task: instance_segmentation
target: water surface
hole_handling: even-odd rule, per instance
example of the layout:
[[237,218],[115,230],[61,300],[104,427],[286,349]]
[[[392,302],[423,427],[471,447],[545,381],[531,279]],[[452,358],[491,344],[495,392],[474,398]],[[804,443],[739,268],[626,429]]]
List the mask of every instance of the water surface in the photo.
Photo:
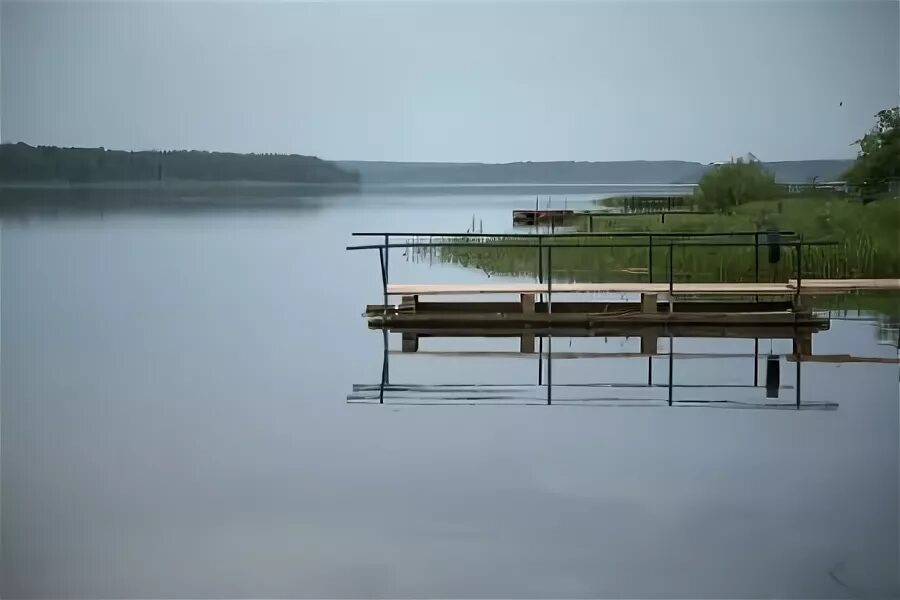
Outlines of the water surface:
[[[283,190],[264,208],[162,208],[143,202],[119,211],[105,200],[75,209],[7,210],[2,227],[2,496],[3,597],[883,597],[898,594],[898,367],[894,364],[803,364],[803,400],[836,403],[837,410],[818,411],[558,406],[386,406],[347,404],[354,383],[378,382],[382,367],[382,335],[365,328],[363,305],[381,300],[376,254],[345,252],[353,230],[510,230],[511,208],[532,206],[539,191],[418,191],[310,196]],[[518,358],[429,356],[391,355],[391,381],[414,383],[534,383],[535,361]],[[836,320],[813,340],[815,353],[897,357],[896,340],[865,313],[862,320]],[[557,382],[643,382],[646,359],[559,360],[552,375]],[[753,378],[753,359],[693,359],[676,362],[673,377],[680,382],[747,384]],[[482,281],[486,274],[459,266],[407,261],[398,251],[391,256],[391,279],[398,282]],[[637,339],[553,340],[555,351],[637,352]],[[752,353],[752,340],[675,340],[677,352]],[[514,340],[424,340],[421,349],[517,349]],[[601,192],[574,190],[552,201],[587,205]],[[760,341],[764,353],[790,353],[790,340]],[[721,388],[706,394],[757,397],[765,391]],[[781,368],[784,387],[795,385],[792,363]],[[660,362],[657,382],[668,377]]]

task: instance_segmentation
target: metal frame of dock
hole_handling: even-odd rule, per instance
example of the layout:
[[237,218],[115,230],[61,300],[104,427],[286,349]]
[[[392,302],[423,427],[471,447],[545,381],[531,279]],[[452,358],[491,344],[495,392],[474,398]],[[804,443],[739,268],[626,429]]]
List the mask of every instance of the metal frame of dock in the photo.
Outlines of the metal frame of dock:
[[[670,309],[676,295],[758,296],[763,295],[794,296],[797,305],[801,294],[843,290],[847,287],[803,285],[802,252],[803,247],[837,244],[832,241],[805,241],[792,231],[779,232],[773,241],[771,232],[758,230],[730,232],[614,232],[545,234],[533,233],[478,235],[455,233],[389,232],[355,232],[353,236],[378,238],[382,243],[348,246],[347,251],[378,250],[382,281],[384,310],[388,308],[390,295],[416,296],[421,294],[502,293],[539,294],[546,297],[548,304],[552,306],[553,293],[578,293],[631,292],[647,295],[665,293],[669,297]],[[389,283],[389,257],[391,249],[442,248],[446,247],[513,248],[528,248],[537,251],[537,285],[521,284],[499,284],[460,286],[433,286]],[[646,248],[648,283],[619,284],[599,283],[553,283],[553,249],[582,248]],[[721,248],[734,247],[755,248],[754,283],[675,283],[674,256],[676,249],[691,247]],[[784,284],[759,284],[760,248],[771,246],[792,249],[796,254],[796,274],[794,279]],[[653,263],[654,249],[667,251],[667,282],[654,282]],[[735,241],[735,237],[751,237],[753,241]]]
[[[700,407],[746,409],[836,410],[839,404],[828,402],[802,402],[802,388],[801,369],[806,357],[796,351],[792,354],[767,354],[765,375],[760,383],[760,354],[757,338],[753,354],[716,353],[712,354],[691,354],[675,353],[673,336],[669,336],[668,352],[663,354],[605,353],[559,353],[551,350],[555,333],[540,337],[541,352],[524,356],[517,353],[450,351],[438,353],[443,356],[463,356],[472,357],[517,356],[532,357],[537,363],[537,383],[478,384],[474,383],[433,384],[392,383],[390,375],[390,357],[394,352],[389,349],[387,330],[384,330],[381,380],[373,384],[354,384],[346,402],[353,404],[374,404],[432,406],[441,405],[495,405],[640,406]],[[553,381],[553,361],[568,358],[582,358],[614,360],[623,358],[636,359],[647,358],[647,382],[623,382],[561,383]],[[676,357],[680,360],[693,358],[708,359],[743,357],[753,358],[753,384],[706,384],[676,383],[674,365]],[[727,389],[755,390],[765,389],[765,398],[746,400],[695,398],[675,398],[675,390]],[[598,390],[634,389],[655,390],[666,389],[667,397],[628,397],[621,395],[593,395]],[[781,357],[795,363],[795,381],[793,386],[781,384]],[[665,360],[667,373],[665,383],[654,382],[654,360]],[[591,396],[578,398],[554,396],[554,390],[575,389],[588,392]],[[782,390],[794,390],[793,402],[780,401]],[[791,328],[782,327],[780,334],[774,333],[774,340],[791,334]]]
[[[829,327],[829,319],[815,314],[801,303],[801,296],[871,290],[900,290],[900,279],[864,279],[824,280],[803,278],[803,249],[812,246],[833,246],[834,241],[805,241],[795,232],[734,231],[730,232],[640,232],[472,234],[433,232],[359,232],[353,236],[376,238],[380,243],[348,246],[347,251],[378,250],[383,303],[366,305],[369,328],[382,330],[384,342],[383,377],[378,389],[357,385],[353,394],[368,393],[353,400],[374,401],[373,392],[377,391],[379,404],[390,393],[403,389],[415,391],[416,387],[390,385],[388,333],[401,333],[401,353],[419,354],[419,339],[435,337],[484,338],[510,337],[519,339],[519,352],[500,354],[526,358],[537,356],[540,371],[538,387],[546,391],[545,404],[553,404],[552,360],[568,354],[552,352],[553,337],[640,337],[641,355],[648,358],[648,386],[653,388],[653,361],[662,357],[658,350],[658,338],[669,338],[668,405],[698,406],[698,402],[675,400],[672,393],[675,387],[718,387],[714,386],[679,386],[672,381],[675,337],[744,338],[754,340],[754,357],[758,367],[760,339],[793,339],[793,351],[787,358],[796,362],[796,402],[792,407],[800,409],[800,365],[804,362],[874,362],[864,358],[833,356],[816,357],[812,353],[812,335]],[[537,283],[418,284],[390,283],[389,250],[445,247],[517,248],[532,249],[537,252]],[[647,252],[647,282],[566,283],[553,280],[553,253],[568,248],[645,248]],[[674,256],[681,248],[754,247],[754,282],[675,282]],[[795,252],[795,274],[787,282],[759,283],[761,248],[776,246]],[[640,301],[559,301],[559,295],[632,293],[640,295]],[[519,295],[518,301],[447,301],[441,298],[465,295],[501,295]],[[654,281],[653,250],[667,252],[666,281]],[[490,356],[496,352],[442,352],[447,355]],[[754,408],[786,408],[786,404],[755,403]],[[589,358],[613,358],[607,353],[591,353]],[[833,403],[803,408],[837,408]],[[570,353],[572,358],[586,358],[585,353]],[[391,296],[400,296],[399,304],[390,303]],[[424,303],[418,296],[436,298]],[[757,368],[753,387],[759,387]],[[666,296],[668,301],[659,303],[659,295]],[[596,387],[610,387],[614,384],[600,383]],[[485,387],[471,384],[473,390]],[[546,382],[543,375],[546,360]]]

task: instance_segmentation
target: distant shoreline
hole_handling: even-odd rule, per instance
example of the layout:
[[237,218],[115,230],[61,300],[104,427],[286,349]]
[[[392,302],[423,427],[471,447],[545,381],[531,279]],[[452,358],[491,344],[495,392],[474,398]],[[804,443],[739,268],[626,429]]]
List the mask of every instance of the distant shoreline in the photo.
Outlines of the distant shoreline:
[[275,188],[320,188],[358,190],[362,184],[343,182],[338,183],[253,180],[190,180],[168,179],[163,181],[151,180],[119,181],[115,180],[87,182],[39,181],[31,182],[0,182],[0,189],[41,189],[64,190],[114,189],[137,190],[179,190],[225,188],[250,188],[254,187]]
[[[678,195],[691,195],[697,187],[697,183],[617,183],[551,182],[463,183],[390,182],[368,183],[335,183],[289,182],[242,180],[229,181],[173,180],[158,181],[39,182],[0,182],[0,202],[5,192],[11,196],[16,192],[31,193],[49,192],[57,194],[76,193],[80,195],[123,191],[155,196],[153,202],[168,203],[184,202],[187,194],[217,193],[226,196],[237,194],[247,196],[258,192],[261,198],[275,194],[295,194],[299,197],[346,195],[365,196],[448,195],[526,195],[540,198],[542,202],[570,195],[628,196],[632,195],[655,196]],[[781,183],[780,186],[802,185]]]

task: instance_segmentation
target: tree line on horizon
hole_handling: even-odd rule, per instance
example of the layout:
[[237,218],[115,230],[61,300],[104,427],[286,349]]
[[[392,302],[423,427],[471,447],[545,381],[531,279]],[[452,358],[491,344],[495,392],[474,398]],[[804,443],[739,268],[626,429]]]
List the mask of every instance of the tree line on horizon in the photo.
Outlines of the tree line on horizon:
[[154,181],[177,180],[214,181],[247,181],[309,183],[359,183],[359,173],[341,168],[334,164],[316,157],[290,154],[244,154],[202,151],[122,151],[99,148],[64,148],[52,146],[31,146],[22,142],[14,144],[0,144],[0,182],[19,183],[43,182],[80,183],[120,181]]

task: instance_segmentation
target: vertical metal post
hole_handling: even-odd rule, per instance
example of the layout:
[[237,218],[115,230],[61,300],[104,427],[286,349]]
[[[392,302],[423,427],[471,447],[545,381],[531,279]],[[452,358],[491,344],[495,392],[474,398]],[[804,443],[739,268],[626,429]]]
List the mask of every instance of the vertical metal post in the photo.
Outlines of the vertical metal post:
[[539,362],[538,385],[542,385],[543,381],[543,336],[539,336]]
[[664,224],[665,224],[665,222],[666,212],[662,212],[661,217],[661,223]]
[[669,257],[668,255],[669,263],[668,267],[669,275],[669,286],[670,304],[672,301],[672,297],[674,290],[674,264],[673,253],[674,245],[670,240],[669,249]]
[[385,253],[384,258],[385,276],[385,282],[386,286],[389,279],[389,235],[384,235]]
[[648,383],[647,381],[648,386],[652,386],[652,366],[653,356],[651,355],[652,356],[648,356]]
[[758,232],[754,234],[755,261],[755,282],[759,284],[759,234]]
[[384,404],[384,388],[389,382],[389,365],[388,330],[383,327],[383,362],[382,369],[381,384],[379,387],[379,404]]
[[759,338],[754,338],[754,384],[753,382],[754,387],[758,387],[758,352]]
[[670,334],[669,339],[669,353],[668,386],[668,405],[672,407],[673,401],[673,374],[674,352],[674,339]]
[[383,291],[383,299],[384,305],[383,307],[385,315],[387,312],[388,303],[387,286],[387,276],[385,264],[384,253],[384,249],[379,248],[379,258],[382,281]]
[[547,367],[547,403],[548,405],[552,404],[552,332],[548,336],[548,344]]
[[[543,253],[542,236],[538,234],[538,280],[541,285],[543,282]],[[543,302],[544,293],[540,293],[538,297],[538,302]]]
[[543,283],[543,255],[542,236],[538,235],[538,279],[539,283]]
[[[759,284],[759,232],[757,231],[754,235],[755,264],[755,282]],[[753,297],[757,303],[759,300],[759,296],[757,295]]]
[[552,313],[552,250],[553,246],[548,246],[548,254],[547,261],[548,269],[547,284],[548,282],[547,291],[547,311],[548,315]]
[[651,234],[649,235],[648,256],[648,274],[649,282],[652,283],[653,279],[653,235]]
[[795,353],[796,365],[796,409],[799,410],[801,402],[801,371],[802,353],[798,351]]
[[592,214],[588,214],[588,229],[589,233],[593,233],[593,216]]

